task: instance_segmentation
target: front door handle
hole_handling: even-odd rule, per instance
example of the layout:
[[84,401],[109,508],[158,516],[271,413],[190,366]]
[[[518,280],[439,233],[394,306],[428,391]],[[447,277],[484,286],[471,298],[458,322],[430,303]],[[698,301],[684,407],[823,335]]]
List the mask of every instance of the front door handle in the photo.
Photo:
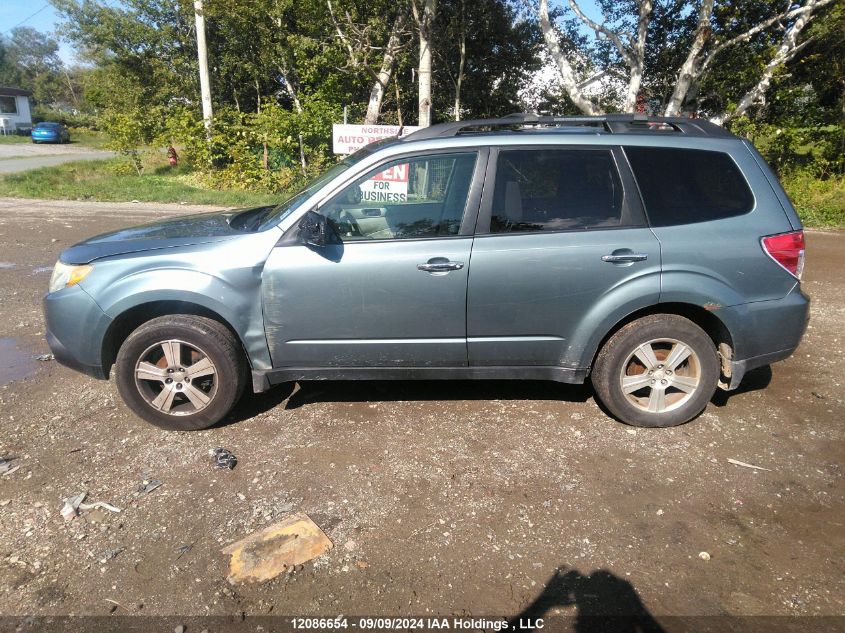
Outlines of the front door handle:
[[602,261],[612,263],[630,263],[647,260],[648,255],[641,253],[629,253],[625,254],[615,254],[605,255],[601,257]]
[[417,269],[422,271],[431,273],[446,272],[454,270],[459,270],[464,267],[464,263],[460,262],[455,262],[446,260],[448,261],[431,261],[427,263],[418,264]]

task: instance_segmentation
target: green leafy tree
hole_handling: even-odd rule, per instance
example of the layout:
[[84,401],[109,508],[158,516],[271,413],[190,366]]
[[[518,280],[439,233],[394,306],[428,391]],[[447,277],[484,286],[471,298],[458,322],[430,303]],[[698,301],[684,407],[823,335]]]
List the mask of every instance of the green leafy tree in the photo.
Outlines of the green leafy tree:
[[0,83],[22,87],[31,90],[35,103],[52,104],[64,100],[67,95],[67,87],[64,81],[64,67],[58,55],[58,42],[53,38],[30,27],[22,26],[12,30],[9,39],[0,40]]

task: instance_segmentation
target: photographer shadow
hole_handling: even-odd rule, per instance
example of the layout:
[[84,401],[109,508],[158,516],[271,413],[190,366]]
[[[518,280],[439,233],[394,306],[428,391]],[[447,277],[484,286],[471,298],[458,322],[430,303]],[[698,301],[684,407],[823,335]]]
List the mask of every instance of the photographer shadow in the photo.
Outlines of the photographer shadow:
[[606,570],[599,569],[586,576],[574,569],[559,568],[549,580],[541,594],[517,616],[510,620],[511,630],[526,630],[526,626],[540,628],[537,621],[544,618],[543,630],[557,630],[549,619],[548,612],[557,607],[576,606],[577,612],[574,616],[564,615],[552,616],[559,618],[575,617],[571,631],[582,633],[666,633],[645,607],[631,583],[618,577]]

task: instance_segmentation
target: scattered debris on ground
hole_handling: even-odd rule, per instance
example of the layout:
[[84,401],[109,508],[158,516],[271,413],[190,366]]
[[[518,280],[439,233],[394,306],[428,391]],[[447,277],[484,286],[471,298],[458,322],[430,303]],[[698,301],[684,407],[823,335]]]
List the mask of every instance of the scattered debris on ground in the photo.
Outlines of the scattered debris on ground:
[[209,453],[217,468],[233,470],[238,462],[236,456],[226,449],[221,447],[210,450]]
[[762,467],[744,462],[730,458],[728,458],[727,461],[732,464],[743,467],[747,468],[752,469],[771,472],[772,469]]
[[121,509],[115,506],[105,502],[82,503],[87,496],[87,492],[82,493],[63,499],[63,506],[60,512],[67,522],[80,515],[80,511],[88,511],[97,509],[101,509],[116,513],[120,513]]
[[232,583],[251,582],[265,582],[308,561],[320,556],[332,548],[333,544],[323,531],[305,513],[296,513],[281,521],[243,539],[223,549],[224,554],[231,555],[228,580]]
[[127,548],[123,547],[114,547],[106,550],[100,553],[96,558],[98,562],[102,564],[110,560],[115,558]]
[[12,466],[12,460],[10,459],[0,458],[0,476],[4,476],[9,475],[17,471],[20,467],[20,465]]
[[140,495],[144,495],[148,494],[163,485],[163,482],[159,480],[143,480],[139,485],[136,492]]
[[56,359],[52,353],[49,353],[45,354],[36,355],[35,360],[41,361],[43,362],[52,361]]

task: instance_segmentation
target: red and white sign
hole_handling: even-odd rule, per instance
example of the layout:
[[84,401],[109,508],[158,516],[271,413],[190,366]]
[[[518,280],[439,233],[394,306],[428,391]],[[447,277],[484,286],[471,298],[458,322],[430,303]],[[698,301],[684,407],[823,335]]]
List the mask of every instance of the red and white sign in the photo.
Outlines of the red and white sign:
[[398,136],[401,128],[403,137],[421,128],[414,126],[406,126],[402,127],[387,125],[369,125],[333,124],[333,153],[343,155],[350,154],[371,143],[385,138]]
[[402,163],[389,168],[377,174],[371,178],[361,183],[362,201],[373,202],[407,202],[409,175],[409,163]]

